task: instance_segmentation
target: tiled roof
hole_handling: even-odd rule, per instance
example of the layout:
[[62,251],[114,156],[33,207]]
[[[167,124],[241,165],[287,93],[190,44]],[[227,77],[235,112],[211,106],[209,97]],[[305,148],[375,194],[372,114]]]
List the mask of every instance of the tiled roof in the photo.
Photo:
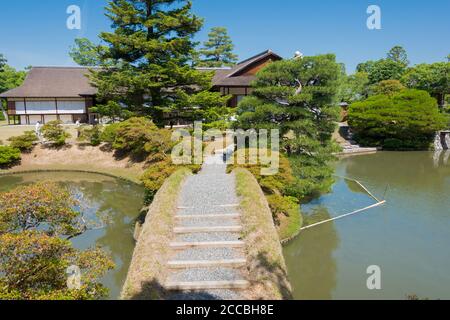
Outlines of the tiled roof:
[[53,97],[72,97],[70,98],[88,95],[95,95],[97,91],[90,83],[87,77],[90,69],[82,67],[33,67],[29,72],[23,84],[18,87],[0,94],[0,97],[12,98],[33,97],[35,98],[42,97],[48,98]]
[[213,86],[250,86],[251,83],[256,77],[252,75],[241,75],[252,66],[256,63],[267,58],[271,57],[277,60],[282,60],[282,57],[276,54],[270,50],[267,50],[246,60],[242,61],[232,68],[227,70],[219,69],[215,71],[215,75],[213,79]]

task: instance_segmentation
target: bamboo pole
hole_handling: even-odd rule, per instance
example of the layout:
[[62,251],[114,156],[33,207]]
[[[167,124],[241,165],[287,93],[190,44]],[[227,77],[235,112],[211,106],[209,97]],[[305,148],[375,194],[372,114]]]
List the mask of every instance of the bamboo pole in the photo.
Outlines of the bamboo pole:
[[305,230],[322,224],[330,222],[347,217],[373,208],[377,207],[386,203],[385,199],[384,201],[380,201],[375,204],[346,214],[341,215],[337,217],[329,219],[310,225],[304,227],[299,230]]

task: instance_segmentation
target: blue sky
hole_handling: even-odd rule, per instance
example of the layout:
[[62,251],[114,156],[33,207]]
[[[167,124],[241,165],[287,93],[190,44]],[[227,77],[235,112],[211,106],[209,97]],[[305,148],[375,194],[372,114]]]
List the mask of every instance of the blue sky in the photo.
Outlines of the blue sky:
[[[270,0],[194,0],[194,12],[205,19],[204,29],[195,37],[199,41],[205,40],[209,28],[216,26],[226,26],[236,46],[236,52],[242,60],[269,48],[285,57],[291,57],[297,49],[308,55],[332,52],[336,54],[339,61],[345,63],[349,72],[353,71],[358,63],[366,60],[382,58],[391,47],[398,44],[406,48],[412,63],[443,61],[450,52],[450,21],[447,16],[450,11],[450,0],[370,0]],[[27,0],[15,1],[5,0],[0,3],[0,52],[6,55],[11,65],[17,68],[23,68],[29,65],[74,65],[68,54],[68,49],[76,37],[87,37],[95,41],[99,32],[110,28],[110,23],[104,15],[104,8],[108,0]],[[82,9],[82,30],[67,30],[66,25],[66,8],[71,4],[79,5]],[[382,30],[369,30],[366,26],[367,15],[366,10],[371,3],[380,6],[382,13]]]

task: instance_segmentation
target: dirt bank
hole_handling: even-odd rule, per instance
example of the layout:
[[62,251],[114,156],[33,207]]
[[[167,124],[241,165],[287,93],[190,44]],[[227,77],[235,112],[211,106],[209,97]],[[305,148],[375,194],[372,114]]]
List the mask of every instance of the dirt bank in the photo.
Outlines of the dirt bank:
[[11,173],[29,171],[61,170],[95,172],[113,175],[131,180],[135,182],[139,182],[139,178],[143,172],[145,166],[141,163],[135,163],[128,158],[119,159],[115,157],[114,152],[105,148],[79,144],[72,144],[58,149],[44,147],[40,145],[36,146],[32,152],[22,154],[22,159],[20,164],[7,170],[0,170],[0,173]]

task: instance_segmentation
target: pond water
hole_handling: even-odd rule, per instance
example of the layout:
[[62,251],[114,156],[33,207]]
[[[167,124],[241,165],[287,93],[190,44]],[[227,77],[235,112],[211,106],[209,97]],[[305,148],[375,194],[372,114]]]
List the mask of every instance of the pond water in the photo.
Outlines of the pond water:
[[0,176],[0,192],[7,191],[17,186],[42,181],[54,181],[71,189],[83,204],[80,208],[86,217],[95,220],[100,216],[105,225],[100,228],[91,230],[72,240],[74,247],[81,249],[86,249],[91,247],[100,246],[111,255],[116,265],[115,269],[109,272],[101,281],[109,290],[109,299],[119,299],[121,289],[126,277],[128,269],[132,256],[135,244],[133,236],[135,222],[143,205],[144,193],[143,187],[123,180],[96,174],[65,172],[47,172],[45,173],[30,173],[6,176]]
[[[284,248],[284,252],[295,299],[406,299],[406,295],[416,295],[420,298],[439,299],[450,299],[450,151],[437,153],[427,152],[387,152],[341,159],[336,165],[336,175],[357,179],[379,198],[387,200],[387,204],[347,218],[306,230],[296,239]],[[319,221],[353,211],[375,203],[358,185],[350,181],[338,178],[331,193],[302,206],[303,213]],[[369,290],[366,283],[368,277],[367,268],[372,265],[380,266],[381,272],[381,290]]]

